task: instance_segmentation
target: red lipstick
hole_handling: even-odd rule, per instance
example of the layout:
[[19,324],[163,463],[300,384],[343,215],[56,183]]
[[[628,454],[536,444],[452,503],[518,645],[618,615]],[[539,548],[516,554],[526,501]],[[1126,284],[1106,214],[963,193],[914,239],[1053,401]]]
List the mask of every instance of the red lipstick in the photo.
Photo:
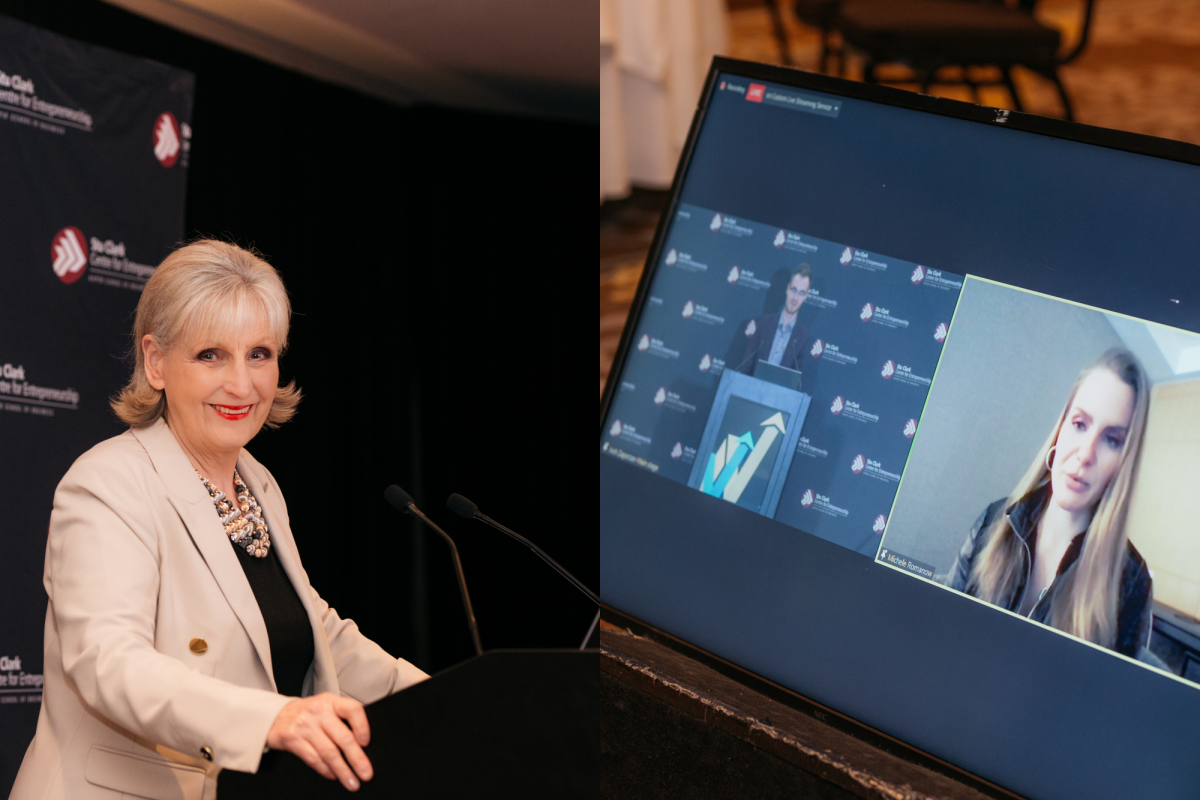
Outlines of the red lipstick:
[[235,421],[241,420],[247,417],[253,407],[253,404],[244,406],[229,406],[210,404],[210,405],[218,415],[224,419]]

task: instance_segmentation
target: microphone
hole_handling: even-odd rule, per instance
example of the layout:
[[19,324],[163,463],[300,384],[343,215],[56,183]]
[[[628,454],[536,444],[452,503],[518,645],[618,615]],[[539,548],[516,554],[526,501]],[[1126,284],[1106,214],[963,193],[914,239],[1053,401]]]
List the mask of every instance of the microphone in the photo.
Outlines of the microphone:
[[457,548],[451,537],[417,508],[412,498],[401,488],[394,484],[387,487],[384,492],[384,497],[389,504],[399,512],[412,514],[437,533],[450,547],[465,611],[476,655],[482,655],[482,647]]
[[523,544],[535,553],[584,594],[595,604],[600,605],[600,598],[586,586],[572,575],[539,547],[527,539],[495,521],[478,511],[476,504],[459,494],[451,494],[447,501],[447,506],[458,515],[468,519],[477,519]]

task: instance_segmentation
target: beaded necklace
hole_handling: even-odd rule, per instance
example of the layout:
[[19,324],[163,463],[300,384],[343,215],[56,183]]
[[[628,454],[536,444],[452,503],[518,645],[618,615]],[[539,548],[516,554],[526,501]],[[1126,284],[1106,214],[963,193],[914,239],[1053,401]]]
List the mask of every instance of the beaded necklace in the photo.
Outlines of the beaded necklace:
[[251,555],[260,558],[266,557],[270,547],[268,527],[262,516],[261,508],[235,469],[234,476],[234,486],[237,493],[237,506],[231,503],[224,492],[220,490],[206,478],[196,473],[212,498],[218,514],[226,534],[235,546],[242,547]]

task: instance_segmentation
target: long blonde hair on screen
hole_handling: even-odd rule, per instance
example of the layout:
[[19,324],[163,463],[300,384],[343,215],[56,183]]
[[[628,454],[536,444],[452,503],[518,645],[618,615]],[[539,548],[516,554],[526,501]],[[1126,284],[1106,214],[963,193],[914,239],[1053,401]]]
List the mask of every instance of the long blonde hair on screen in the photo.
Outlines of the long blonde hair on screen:
[[[1119,590],[1128,540],[1126,525],[1129,501],[1137,476],[1149,405],[1149,384],[1139,360],[1130,351],[1117,347],[1106,352],[1078,376],[1056,423],[1030,466],[1006,501],[1005,510],[1051,481],[1047,461],[1079,387],[1088,376],[1099,370],[1108,370],[1134,391],[1134,406],[1130,425],[1122,448],[1120,465],[1097,503],[1085,535],[1081,556],[1059,579],[1053,593],[1048,621],[1053,627],[1102,646],[1111,647],[1116,640]],[[967,591],[981,599],[1003,607],[1011,607],[1024,570],[1024,546],[1009,523],[1007,514],[1000,514],[987,530],[985,543],[971,570]]]
[[[236,329],[265,318],[281,353],[286,349],[292,311],[286,290],[276,270],[257,253],[216,239],[199,239],[176,249],[158,266],[144,288],[138,304],[133,330],[132,354],[135,364],[128,384],[109,402],[119,418],[134,428],[144,428],[167,413],[167,394],[151,386],[146,376],[142,340],[148,333],[164,350],[216,331]],[[294,415],[302,394],[293,381],[277,388],[265,425],[274,429]]]

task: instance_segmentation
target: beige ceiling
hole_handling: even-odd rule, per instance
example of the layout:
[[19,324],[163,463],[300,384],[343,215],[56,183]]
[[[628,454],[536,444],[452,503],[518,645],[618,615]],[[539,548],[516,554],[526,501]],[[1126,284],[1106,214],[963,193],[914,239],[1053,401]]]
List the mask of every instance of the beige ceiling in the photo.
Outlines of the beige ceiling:
[[599,0],[106,0],[112,4],[183,31],[291,69],[398,103],[430,103],[506,113],[597,120],[599,115],[598,32]]

